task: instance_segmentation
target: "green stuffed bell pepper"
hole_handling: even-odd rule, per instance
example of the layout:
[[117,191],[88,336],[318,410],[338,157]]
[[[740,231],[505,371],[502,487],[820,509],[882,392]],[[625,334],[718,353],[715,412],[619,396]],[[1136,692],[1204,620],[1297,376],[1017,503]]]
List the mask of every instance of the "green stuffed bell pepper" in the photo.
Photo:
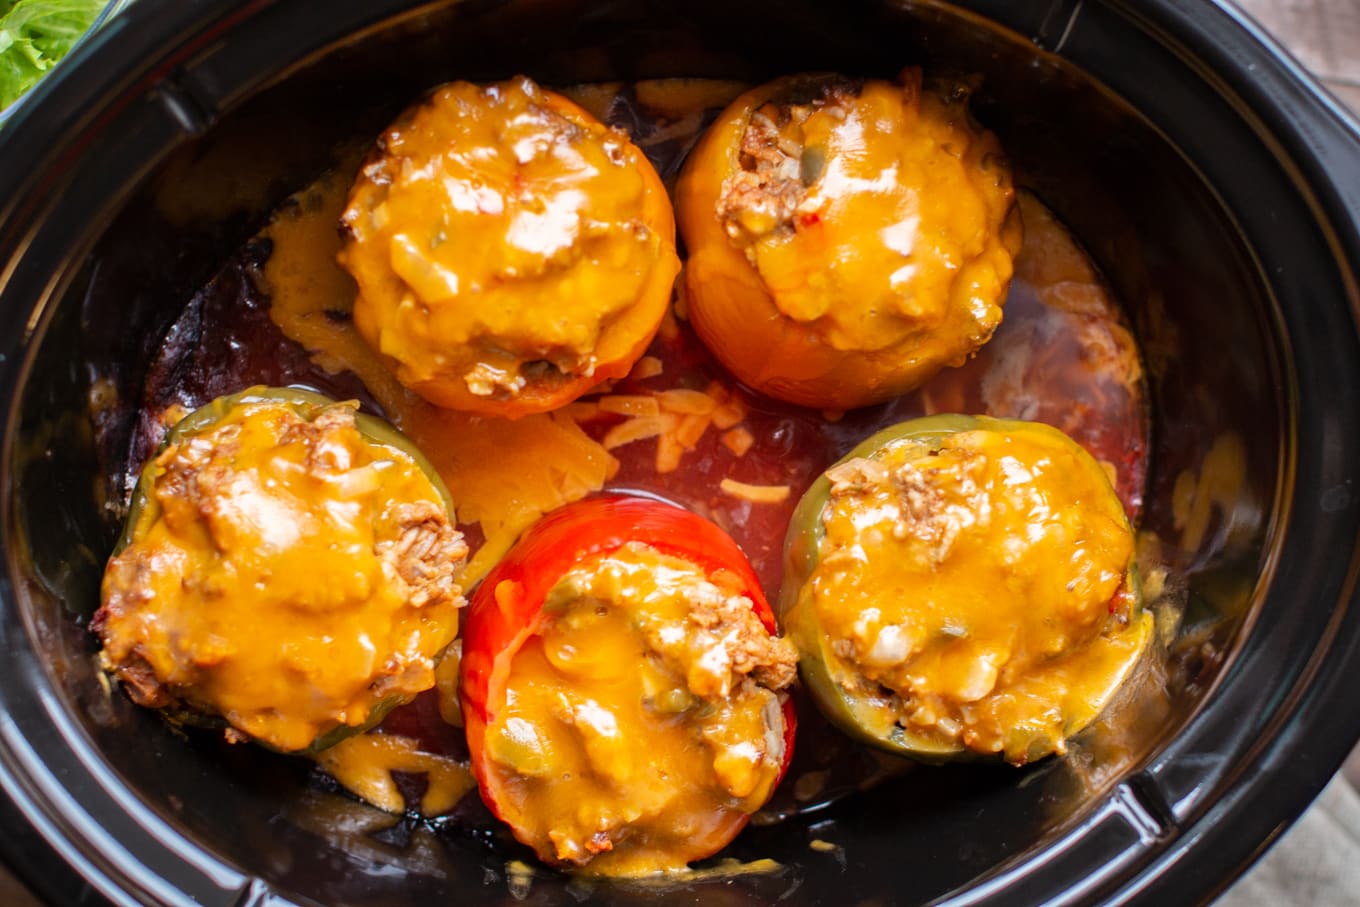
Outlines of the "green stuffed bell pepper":
[[779,609],[786,631],[800,649],[800,671],[814,699],[827,717],[849,734],[893,753],[933,762],[998,755],[1017,765],[1065,751],[1065,741],[1100,715],[1135,668],[1151,639],[1152,617],[1139,602],[1132,529],[1103,467],[1062,432],[1042,424],[978,416],[936,415],[905,422],[873,435],[818,478],[801,501],[790,526]]
[[230,741],[250,740],[283,752],[314,752],[375,724],[391,709],[434,685],[434,667],[457,632],[467,546],[455,526],[449,492],[413,444],[380,420],[357,413],[357,406],[292,389],[254,388],[213,401],[180,421],[142,473],[121,541],[105,570],[100,608],[91,625],[102,644],[101,663],[138,704],[162,710],[172,721],[223,728]]

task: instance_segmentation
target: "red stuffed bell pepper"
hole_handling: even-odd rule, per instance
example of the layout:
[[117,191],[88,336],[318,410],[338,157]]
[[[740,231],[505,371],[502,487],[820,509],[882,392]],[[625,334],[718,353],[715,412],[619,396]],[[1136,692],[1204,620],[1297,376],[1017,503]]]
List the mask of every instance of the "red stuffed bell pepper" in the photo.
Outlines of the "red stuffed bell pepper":
[[547,516],[526,535],[477,589],[466,617],[461,682],[462,707],[474,770],[487,806],[545,861],[597,875],[634,876],[677,870],[724,847],[767,800],[787,768],[792,753],[794,714],[784,689],[794,678],[796,651],[775,633],[775,620],[749,564],[735,542],[711,522],[679,508],[649,499],[609,497],[574,503]]

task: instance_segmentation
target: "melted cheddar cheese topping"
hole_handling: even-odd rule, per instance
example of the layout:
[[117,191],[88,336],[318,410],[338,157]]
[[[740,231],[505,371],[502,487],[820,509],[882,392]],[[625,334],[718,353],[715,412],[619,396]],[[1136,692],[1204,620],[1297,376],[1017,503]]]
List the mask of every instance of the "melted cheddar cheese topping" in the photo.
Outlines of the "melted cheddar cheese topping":
[[1022,763],[1064,749],[1064,739],[1094,718],[1129,672],[1149,637],[1151,614],[1133,612],[1130,570],[1135,541],[1120,503],[1101,467],[1072,441],[1048,427],[1032,425],[1021,431],[971,430],[947,435],[936,444],[906,438],[832,468],[817,566],[802,591],[799,607],[812,607],[827,638],[830,676],[850,693],[857,720],[881,739],[891,739],[896,727],[945,751],[956,746]]
[[[400,814],[411,811],[426,817],[440,816],[451,811],[463,797],[476,787],[475,778],[467,765],[444,755],[423,751],[416,740],[403,736],[374,732],[344,739],[316,755],[317,764],[357,797],[389,813]],[[418,802],[409,802],[396,783],[393,773],[422,775],[426,781]]]
[[460,81],[442,87],[390,127],[354,185],[343,219],[349,236],[339,258],[358,283],[355,325],[406,386],[442,407],[513,416],[543,411],[569,401],[604,379],[626,375],[659,326],[679,264],[674,245],[674,224],[665,190],[650,164],[624,133],[607,128],[569,100],[522,78],[483,87]]
[[468,549],[450,522],[444,499],[415,460],[403,450],[367,438],[356,426],[353,404],[334,404],[306,418],[284,402],[267,400],[236,404],[205,428],[178,436],[148,465],[146,499],[135,516],[129,543],[108,565],[94,628],[104,643],[100,659],[140,704],[170,709],[193,721],[207,716],[225,721],[230,739],[249,738],[286,752],[307,749],[337,730],[367,727],[393,705],[435,685],[434,665],[457,633],[461,591],[456,582]]
[[497,809],[521,838],[547,860],[584,866],[593,875],[638,875],[675,870],[720,848],[768,798],[780,775],[785,754],[784,722],[778,689],[792,681],[795,655],[787,641],[770,637],[729,574],[706,575],[692,564],[636,543],[568,572],[547,597],[541,627],[513,657],[504,702],[487,729],[485,743],[497,790]]

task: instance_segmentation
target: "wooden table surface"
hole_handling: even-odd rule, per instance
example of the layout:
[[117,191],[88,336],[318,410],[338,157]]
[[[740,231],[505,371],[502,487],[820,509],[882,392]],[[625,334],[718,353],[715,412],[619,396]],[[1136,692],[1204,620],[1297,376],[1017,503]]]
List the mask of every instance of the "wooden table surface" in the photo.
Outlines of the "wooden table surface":
[[1236,0],[1237,4],[1291,51],[1300,62],[1323,80],[1327,88],[1360,115],[1360,0]]
[[[1304,66],[1320,77],[1329,90],[1360,116],[1360,0],[1234,0],[1287,48]],[[8,873],[0,866],[0,904],[9,907],[38,907],[37,901]],[[1354,783],[1360,784],[1360,750],[1352,757],[1347,773]],[[1279,852],[1288,848],[1287,836],[1285,842],[1272,852],[1272,856],[1285,856]],[[1224,901],[1236,903],[1238,899],[1230,896]],[[1360,903],[1360,893],[1356,893],[1354,903]],[[1349,901],[1349,893],[1342,895]]]

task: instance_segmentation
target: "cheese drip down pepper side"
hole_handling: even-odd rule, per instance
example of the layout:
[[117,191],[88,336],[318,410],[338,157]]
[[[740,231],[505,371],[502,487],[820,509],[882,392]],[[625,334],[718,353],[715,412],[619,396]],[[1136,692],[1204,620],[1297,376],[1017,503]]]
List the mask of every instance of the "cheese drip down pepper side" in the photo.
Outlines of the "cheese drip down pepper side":
[[453,522],[446,489],[418,451],[393,429],[345,404],[301,391],[257,388],[210,403],[182,420],[142,474],[121,544],[104,571],[102,604],[91,626],[102,642],[101,663],[140,705],[163,709],[171,720],[222,727],[231,741],[251,740],[285,752],[315,751],[376,723],[392,708],[435,684],[434,667],[457,633],[462,596],[458,581],[468,550]]
[[897,753],[936,762],[966,755],[999,756],[1019,765],[1066,749],[1065,741],[1102,713],[1134,669],[1151,637],[1152,615],[1139,605],[1131,527],[1102,467],[1076,443],[1046,424],[944,414],[913,420],[878,433],[822,475],[803,498],[790,527],[779,610],[799,650],[801,673],[817,704],[832,721],[854,736]]
[[791,759],[794,719],[784,688],[794,679],[796,655],[791,644],[773,635],[774,621],[753,573],[735,543],[713,524],[677,507],[650,500],[606,497],[567,506],[537,524],[478,588],[469,611],[463,647],[462,702],[469,747],[484,801],[543,860],[592,875],[635,876],[674,872],[723,848],[769,798]]
[[690,320],[707,347],[742,381],[761,392],[799,405],[838,410],[873,404],[912,390],[945,366],[960,365],[989,339],[999,322],[1021,235],[1010,172],[998,140],[971,120],[966,92],[951,86],[923,86],[920,70],[909,69],[897,83],[824,74],[788,76],[752,90],[735,100],[704,135],[687,162],[677,189],[677,218],[688,253],[683,286]]
[[625,376],[660,326],[679,267],[669,197],[653,167],[623,132],[606,127],[573,102],[522,77],[484,86],[459,81],[440,87],[385,131],[353,186],[343,220],[347,238],[338,258],[359,285],[353,320],[360,333],[405,386],[441,407],[512,418],[561,407],[604,380]]

